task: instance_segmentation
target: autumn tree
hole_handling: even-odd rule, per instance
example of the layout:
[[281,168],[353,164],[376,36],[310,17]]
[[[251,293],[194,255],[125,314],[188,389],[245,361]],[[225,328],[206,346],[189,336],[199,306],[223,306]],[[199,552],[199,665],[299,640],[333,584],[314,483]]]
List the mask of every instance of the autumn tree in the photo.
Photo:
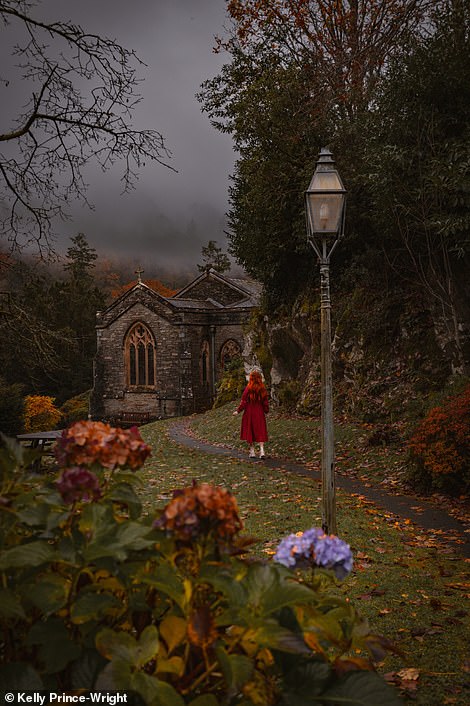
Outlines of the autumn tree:
[[41,395],[30,395],[25,398],[24,427],[26,432],[34,432],[46,429],[56,428],[62,417],[60,410],[55,405],[55,400],[53,397]]
[[434,0],[341,0],[240,0],[228,0],[228,11],[235,24],[234,32],[229,40],[221,43],[230,49],[237,43],[246,51],[252,53],[266,42],[282,61],[308,71],[311,78],[320,74],[322,89],[334,103],[338,112],[351,118],[370,99],[377,81],[388,62],[408,34],[422,31],[431,11],[442,3]]
[[[358,179],[366,148],[367,134],[365,130],[368,112],[372,106],[377,88],[392,58],[410,32],[421,33],[429,19],[428,13],[435,4],[421,0],[365,0],[361,2],[266,0],[232,0],[227,7],[233,21],[232,33],[221,43],[231,58],[217,76],[203,84],[199,98],[215,127],[232,135],[239,154],[230,190],[229,250],[251,275],[261,280],[273,305],[296,297],[300,288],[312,281],[312,264],[305,241],[303,193],[311,177],[320,146],[332,145],[339,167],[351,193],[358,196],[356,209],[354,196],[348,208],[358,220],[348,219],[348,226],[354,230],[365,225],[363,214],[369,207],[368,197]],[[337,259],[349,257],[346,247]],[[375,242],[371,231],[370,242]]]
[[[144,284],[164,297],[171,297],[175,294],[177,290],[169,287],[157,279],[152,278],[143,280]],[[112,297],[116,298],[120,296],[134,287],[136,283],[133,281],[120,286],[115,288],[112,292]]]
[[115,41],[87,31],[69,21],[42,21],[37,2],[26,0],[0,0],[0,20],[3,25],[2,40],[4,47],[9,47],[16,66],[11,69],[13,76],[0,76],[0,99],[3,106],[15,106],[15,100],[11,95],[13,86],[22,88],[21,102],[8,117],[0,133],[3,149],[0,153],[0,198],[3,204],[0,214],[0,235],[8,239],[12,250],[32,243],[42,255],[49,253],[53,246],[53,223],[67,216],[67,204],[74,199],[87,200],[83,169],[93,162],[105,171],[117,162],[124,164],[122,182],[126,190],[132,187],[140,167],[147,161],[155,161],[166,166],[169,156],[162,135],[154,130],[136,130],[132,124],[134,110],[141,97],[137,91],[140,81],[137,70],[143,65],[134,52],[121,46]]

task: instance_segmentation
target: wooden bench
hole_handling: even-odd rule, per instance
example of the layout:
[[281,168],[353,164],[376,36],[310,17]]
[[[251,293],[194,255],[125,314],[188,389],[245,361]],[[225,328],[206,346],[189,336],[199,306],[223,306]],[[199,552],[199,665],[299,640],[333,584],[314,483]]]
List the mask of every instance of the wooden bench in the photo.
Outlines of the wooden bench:
[[112,419],[112,423],[122,427],[131,426],[138,426],[149,423],[151,419],[149,412],[129,411],[125,411],[120,413]]

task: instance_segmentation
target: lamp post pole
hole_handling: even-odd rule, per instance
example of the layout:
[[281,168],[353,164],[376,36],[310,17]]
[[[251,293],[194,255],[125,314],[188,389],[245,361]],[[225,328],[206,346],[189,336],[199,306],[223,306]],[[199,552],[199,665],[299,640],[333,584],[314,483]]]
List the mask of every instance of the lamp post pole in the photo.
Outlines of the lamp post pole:
[[318,257],[320,269],[320,307],[321,343],[321,472],[322,494],[322,528],[326,534],[337,534],[336,511],[334,437],[332,369],[331,332],[330,261],[332,253],[343,234],[345,207],[345,190],[334,164],[331,152],[324,147],[320,153],[315,172],[305,196],[307,220],[308,240]]
[[322,515],[322,527],[326,534],[337,534],[336,516],[335,471],[333,406],[332,377],[331,328],[331,306],[329,277],[330,271],[329,260],[320,261],[320,305],[321,341],[321,435],[322,439],[321,448]]

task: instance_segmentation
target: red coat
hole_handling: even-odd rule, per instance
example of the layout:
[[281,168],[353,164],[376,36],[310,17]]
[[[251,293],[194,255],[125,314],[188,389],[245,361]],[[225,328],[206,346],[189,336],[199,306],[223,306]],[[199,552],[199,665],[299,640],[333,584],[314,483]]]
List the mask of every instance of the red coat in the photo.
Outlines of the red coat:
[[269,411],[269,405],[267,397],[263,400],[259,401],[249,401],[247,398],[247,388],[245,388],[237,412],[244,412],[242,417],[240,438],[250,443],[255,442],[263,442],[268,440],[267,426],[265,416]]

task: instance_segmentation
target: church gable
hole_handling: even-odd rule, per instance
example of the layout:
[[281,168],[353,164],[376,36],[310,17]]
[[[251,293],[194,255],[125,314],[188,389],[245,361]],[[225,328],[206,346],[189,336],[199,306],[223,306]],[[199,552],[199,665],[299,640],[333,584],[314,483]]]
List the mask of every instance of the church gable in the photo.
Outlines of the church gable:
[[106,309],[98,314],[98,325],[103,326],[109,326],[119,318],[128,313],[137,306],[141,305],[164,319],[171,320],[174,316],[174,311],[166,299],[159,294],[142,283],[138,283],[134,287],[123,294],[118,298]]
[[224,307],[228,307],[245,299],[249,296],[249,292],[245,291],[242,287],[234,284],[228,279],[211,269],[200,276],[177,293],[173,298],[176,299],[185,299],[215,302]]

